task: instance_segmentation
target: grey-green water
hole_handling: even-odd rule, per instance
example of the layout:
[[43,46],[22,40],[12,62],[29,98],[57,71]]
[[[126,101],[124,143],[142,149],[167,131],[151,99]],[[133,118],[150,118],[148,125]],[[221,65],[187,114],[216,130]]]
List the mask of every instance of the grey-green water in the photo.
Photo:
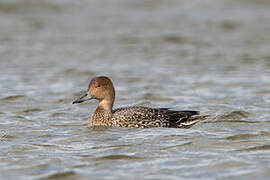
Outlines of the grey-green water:
[[[0,0],[0,7],[0,179],[228,179],[270,179],[270,2],[266,0],[195,0],[191,1],[175,0],[88,0]],[[140,104],[157,107],[167,107],[180,110],[184,109],[199,110],[204,114],[210,114],[211,118],[198,124],[191,129],[162,129],[87,128],[88,118],[95,108],[96,102],[79,105],[71,105],[72,101],[86,89],[90,79],[98,75],[107,75],[113,80],[117,93],[116,106]]]

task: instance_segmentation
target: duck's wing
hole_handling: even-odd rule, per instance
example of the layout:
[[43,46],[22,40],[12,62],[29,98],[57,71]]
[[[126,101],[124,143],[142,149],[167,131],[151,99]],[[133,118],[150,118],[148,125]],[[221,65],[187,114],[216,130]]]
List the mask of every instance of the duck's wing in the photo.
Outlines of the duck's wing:
[[209,116],[207,115],[198,115],[201,113],[198,111],[189,111],[191,110],[183,111],[177,111],[171,110],[167,108],[154,108],[156,109],[152,109],[153,113],[157,114],[161,116],[170,123],[170,127],[179,128],[189,128],[196,124],[198,122],[202,120],[204,120]]
[[184,128],[188,128],[192,126],[198,122],[206,118],[206,116],[199,116],[199,112],[197,111],[174,111],[167,108],[153,108],[137,106],[138,107],[134,107],[120,108],[114,110],[113,113],[114,114],[119,117],[122,117],[122,123],[126,122],[128,127],[142,127],[146,128],[153,127],[165,127]]

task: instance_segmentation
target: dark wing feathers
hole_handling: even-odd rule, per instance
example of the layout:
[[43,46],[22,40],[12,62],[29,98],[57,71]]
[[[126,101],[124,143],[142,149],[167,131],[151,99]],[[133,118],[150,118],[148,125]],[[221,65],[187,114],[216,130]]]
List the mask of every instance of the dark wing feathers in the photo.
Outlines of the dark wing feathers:
[[199,115],[200,113],[197,111],[175,111],[168,109],[161,109],[163,110],[157,109],[166,119],[167,120],[173,125],[171,126],[175,126],[185,122],[191,119],[191,117],[195,115]]
[[[113,113],[124,113],[126,117],[127,116],[139,117],[139,119],[137,118],[131,121],[135,121],[140,124],[143,122],[155,124],[159,124],[160,127],[165,127],[188,128],[192,126],[197,123],[197,122],[206,118],[206,116],[199,116],[199,111],[179,111],[171,110],[168,108],[151,108],[145,107],[138,106],[134,107],[120,108],[113,110]],[[140,116],[135,116],[138,115]]]

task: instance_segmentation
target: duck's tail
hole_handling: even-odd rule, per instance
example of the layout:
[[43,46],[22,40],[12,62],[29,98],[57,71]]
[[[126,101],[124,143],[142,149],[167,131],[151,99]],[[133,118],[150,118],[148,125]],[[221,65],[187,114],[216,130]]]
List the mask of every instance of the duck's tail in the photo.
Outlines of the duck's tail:
[[195,115],[197,116],[192,116],[189,118],[181,120],[177,126],[179,127],[177,128],[189,128],[196,124],[197,122],[207,119],[208,116],[209,118],[209,115]]

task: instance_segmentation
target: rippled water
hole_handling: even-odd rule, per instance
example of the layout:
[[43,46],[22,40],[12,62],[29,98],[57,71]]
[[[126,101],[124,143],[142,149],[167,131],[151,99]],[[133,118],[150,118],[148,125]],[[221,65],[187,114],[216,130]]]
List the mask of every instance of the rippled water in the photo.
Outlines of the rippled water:
[[[269,179],[270,175],[270,45],[270,3],[266,0],[219,0],[195,0],[191,1],[175,0],[164,1],[158,0],[139,1],[135,0],[76,1],[48,0],[0,0],[0,7],[0,179],[181,179]],[[72,101],[86,89],[90,79],[98,75],[107,75],[113,80],[117,93],[116,106],[140,104],[156,107],[167,107],[180,110],[184,109],[199,110],[204,114],[210,114],[211,118],[198,124],[191,129],[170,129],[158,128],[154,129],[94,128],[87,128],[88,116],[95,110],[96,103],[71,105]]]

